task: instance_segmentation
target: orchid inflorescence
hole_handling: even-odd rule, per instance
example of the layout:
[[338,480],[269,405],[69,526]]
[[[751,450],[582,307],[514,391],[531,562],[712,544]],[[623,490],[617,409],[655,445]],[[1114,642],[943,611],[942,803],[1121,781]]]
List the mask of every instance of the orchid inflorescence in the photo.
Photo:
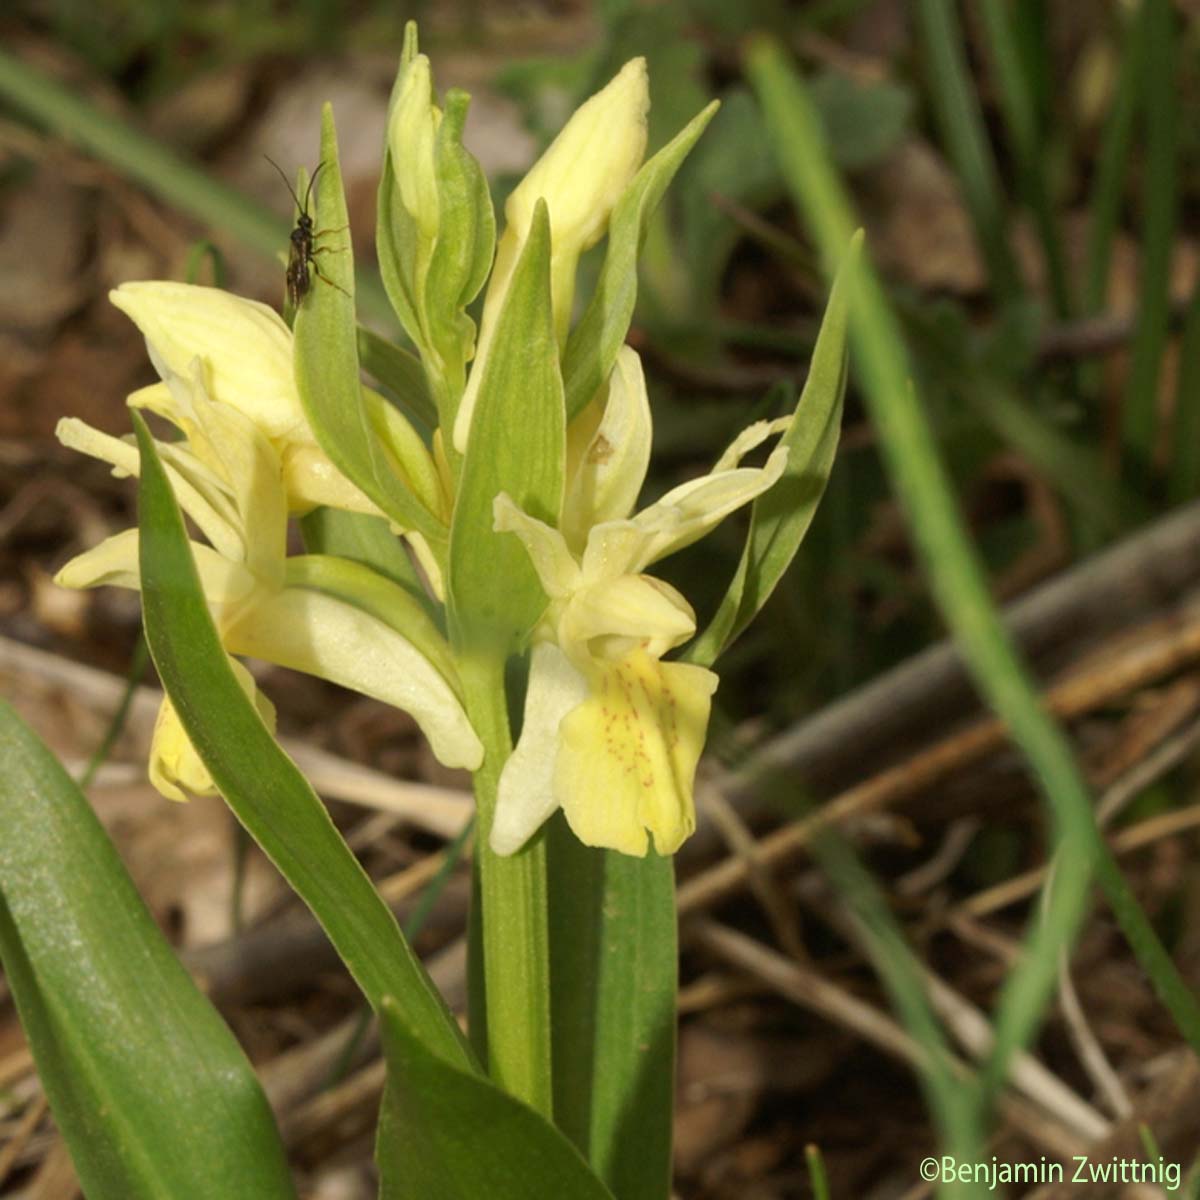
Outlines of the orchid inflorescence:
[[[380,205],[380,255],[387,292],[417,352],[436,428],[420,431],[412,409],[352,380],[372,470],[364,472],[317,414],[298,357],[305,324],[342,302],[317,280],[296,315],[296,334],[269,306],[216,289],[170,282],[126,283],[110,298],[142,331],[160,382],[131,394],[129,405],[164,418],[181,437],[155,443],[177,500],[203,539],[190,543],[203,592],[226,652],[307,672],[409,711],[444,764],[476,771],[492,749],[473,726],[461,669],[489,621],[504,629],[497,654],[525,656],[529,671],[519,740],[501,772],[489,840],[500,856],[518,852],[557,808],[583,843],[636,855],[673,853],[695,827],[693,785],[718,678],[707,665],[667,657],[697,633],[696,614],[681,592],[646,572],[654,563],[704,536],[726,516],[777,486],[789,470],[790,417],[750,425],[704,474],[635,512],[650,460],[652,415],[639,354],[624,342],[633,304],[632,267],[653,206],[713,112],[709,109],[644,165],[649,97],[645,62],[636,58],[580,109],[509,197],[499,240],[483,174],[461,143],[467,98],[453,91],[437,106],[429,64],[410,32],[391,103]],[[513,495],[507,486],[477,497],[471,460],[504,454],[479,414],[494,390],[519,386],[522,320],[538,305],[549,315],[549,386],[558,414],[531,433],[555,462],[541,495]],[[287,553],[289,519],[330,510],[389,527],[416,568],[404,581],[337,552]],[[455,563],[520,546],[536,603],[525,614],[475,614]],[[160,792],[175,800],[217,790],[169,700],[164,699],[153,738],[149,775]],[[70,560],[57,576],[68,587],[140,586],[138,531],[129,529]],[[111,464],[118,475],[139,474],[137,444],[65,418],[57,431],[62,443]],[[608,233],[610,269],[582,317],[572,325],[578,259]],[[269,727],[275,712],[244,666],[232,658],[237,677]],[[744,456],[777,435],[786,435],[760,466],[743,466]],[[336,164],[325,161],[317,202],[340,184]],[[485,504],[488,522],[474,531],[457,508]],[[487,281],[479,329],[465,310]]]

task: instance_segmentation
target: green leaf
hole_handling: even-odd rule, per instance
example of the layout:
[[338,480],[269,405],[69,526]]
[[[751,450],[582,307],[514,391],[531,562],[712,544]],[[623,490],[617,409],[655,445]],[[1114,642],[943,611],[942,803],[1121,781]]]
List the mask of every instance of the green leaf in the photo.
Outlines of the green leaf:
[[423,305],[433,350],[440,362],[445,400],[441,418],[442,428],[451,429],[466,380],[466,364],[475,351],[475,323],[464,310],[479,292],[491,269],[495,246],[495,216],[487,181],[478,161],[461,144],[470,98],[467,94],[455,88],[448,93],[434,148],[439,207],[438,230],[424,283]]
[[650,854],[643,859],[582,846],[557,814],[548,827],[555,1122],[581,1151],[614,1194],[624,1200],[662,1200],[670,1194],[677,976],[677,955],[673,864],[671,858]]
[[856,268],[862,234],[856,235],[832,288],[807,377],[791,426],[780,441],[790,449],[786,470],[775,486],[754,501],[746,543],[735,576],[710,624],[681,656],[687,661],[708,666],[739,636],[766,602],[793,559],[811,523],[832,469],[841,430],[842,407],[846,384],[848,312],[848,277]]
[[431,432],[438,425],[438,416],[421,361],[410,351],[394,344],[360,325],[358,331],[358,353],[360,364],[365,372],[370,375],[383,387],[408,419],[417,427]]
[[420,603],[440,629],[444,623],[444,614],[441,608],[429,595],[414,564],[401,539],[392,533],[385,518],[321,506],[300,519],[305,547],[312,554],[334,555],[366,566],[403,588],[411,598]]
[[449,584],[451,610],[459,633],[471,639],[501,646],[527,633],[545,608],[546,598],[525,550],[518,538],[493,532],[493,501],[505,491],[522,510],[557,525],[562,500],[565,442],[562,384],[551,304],[549,219],[544,201],[539,201],[524,250],[515,268],[498,321],[492,347],[482,363],[483,375],[472,418],[452,524]]
[[432,1055],[412,1034],[389,997],[384,1000],[381,1029],[388,1074],[376,1145],[383,1200],[508,1200],[544,1197],[565,1200],[612,1200],[612,1196],[563,1135],[539,1115],[482,1077],[456,1069]]
[[438,1054],[462,1067],[471,1067],[470,1054],[458,1028],[369,879],[344,842],[311,786],[274,740],[235,677],[205,603],[178,507],[144,420],[133,414],[140,453],[140,566],[144,623],[148,643],[164,687],[194,748],[232,810],[313,913],[375,1010],[386,993],[400,999],[409,1028]]
[[637,263],[650,218],[679,167],[718,108],[716,100],[699,113],[676,137],[642,166],[614,208],[609,224],[607,254],[596,288],[582,318],[569,336],[563,360],[563,379],[568,420],[574,417],[591,399],[607,379],[632,320],[637,293]]
[[295,376],[304,410],[320,444],[333,463],[402,529],[422,532],[436,555],[447,537],[444,525],[414,496],[388,460],[383,443],[371,419],[359,378],[358,339],[354,308],[354,274],[347,212],[339,166],[336,133],[330,108],[324,107],[322,127],[322,167],[315,190],[322,235],[318,240],[316,262],[319,269],[295,316]]
[[389,300],[404,330],[422,352],[426,351],[424,334],[419,315],[419,299],[415,293],[415,281],[411,278],[410,269],[416,258],[418,233],[415,224],[402,203],[392,157],[389,150],[385,156],[377,199],[377,222],[376,243],[381,275]]
[[219,1200],[238,1195],[287,1200],[296,1196],[270,1109],[249,1064],[232,1034],[181,966],[152,919],[86,799],[50,753],[5,703],[0,703],[0,957],[56,1121],[66,1139],[83,1188],[90,1200],[168,1200],[173,1197]]

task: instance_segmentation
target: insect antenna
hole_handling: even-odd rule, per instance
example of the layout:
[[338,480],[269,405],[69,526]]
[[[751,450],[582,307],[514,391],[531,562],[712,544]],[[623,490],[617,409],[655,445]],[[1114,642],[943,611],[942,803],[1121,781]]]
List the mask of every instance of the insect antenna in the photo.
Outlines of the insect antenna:
[[322,160],[313,172],[308,183],[303,211],[307,216],[309,202],[312,190],[320,171],[326,163]]
[[[299,199],[290,180],[280,166],[268,155],[264,154],[264,158],[271,164],[283,180],[298,210],[307,213],[307,194],[306,197],[306,202],[302,210]],[[309,189],[311,192],[311,179]]]

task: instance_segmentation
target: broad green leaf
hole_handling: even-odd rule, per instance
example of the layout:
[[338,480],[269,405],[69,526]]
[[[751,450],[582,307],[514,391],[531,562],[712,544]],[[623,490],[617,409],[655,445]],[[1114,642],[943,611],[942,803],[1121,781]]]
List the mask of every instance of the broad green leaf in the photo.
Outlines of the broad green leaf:
[[233,812],[311,910],[376,1011],[386,993],[398,998],[407,1026],[437,1054],[467,1069],[472,1059],[457,1026],[378,893],[336,829],[311,786],[274,740],[236,679],[205,604],[180,513],[148,430],[137,413],[133,414],[141,458],[139,497],[142,598],[146,637],[162,682],[192,743]]
[[569,336],[563,361],[563,379],[568,420],[574,417],[593,397],[609,375],[632,319],[637,293],[637,262],[650,218],[679,167],[718,108],[716,100],[697,115],[676,137],[641,167],[615,207],[609,222],[607,254],[596,288],[582,318]]
[[846,385],[849,275],[855,270],[862,236],[857,234],[833,285],[804,386],[792,423],[780,442],[789,447],[788,465],[776,485],[754,501],[747,538],[735,576],[710,624],[682,655],[686,661],[710,666],[760,611],[792,561],[810,525],[831,472],[840,435],[843,400]]
[[620,1200],[662,1200],[670,1194],[677,971],[676,921],[672,859],[651,854],[643,859],[582,846],[557,815],[548,826],[555,1122],[586,1156],[599,1176]]
[[449,591],[457,632],[473,640],[502,645],[530,630],[544,609],[547,601],[527,554],[517,538],[493,532],[493,506],[496,495],[505,491],[523,511],[557,525],[562,500],[565,446],[563,395],[551,305],[549,221],[544,200],[538,203],[527,242],[513,274],[490,351],[480,365],[484,371],[473,415],[452,523]]
[[431,395],[421,361],[410,351],[394,344],[363,326],[358,327],[358,357],[363,370],[381,385],[415,427],[431,432],[438,424],[437,410]]
[[226,1200],[233,1196],[291,1200],[296,1196],[270,1109],[250,1065],[226,1025],[187,975],[152,919],[86,799],[50,753],[5,703],[0,704],[0,956],[47,1095],[89,1200]]
[[444,525],[414,496],[390,464],[370,417],[359,378],[358,338],[354,309],[354,274],[347,212],[339,166],[336,133],[330,108],[324,107],[322,127],[322,167],[315,190],[320,225],[314,261],[319,269],[297,311],[294,324],[296,380],[304,410],[322,448],[336,466],[402,529],[422,532],[437,556],[447,537]]
[[429,1053],[400,1018],[398,1009],[388,997],[381,1012],[381,1030],[388,1073],[378,1132],[376,1153],[381,1177],[380,1200],[529,1200],[534,1197],[558,1200],[612,1200],[612,1195],[590,1170],[566,1138],[538,1114],[484,1078],[453,1067]]

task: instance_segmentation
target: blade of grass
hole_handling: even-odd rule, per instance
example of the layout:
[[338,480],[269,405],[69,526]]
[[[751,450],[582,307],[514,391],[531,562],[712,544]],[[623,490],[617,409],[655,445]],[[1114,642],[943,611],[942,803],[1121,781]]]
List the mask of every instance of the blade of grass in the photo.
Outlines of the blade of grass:
[[[51,78],[0,49],[0,94],[40,124],[141,184],[175,208],[212,227],[224,229],[253,250],[275,260],[288,244],[290,226],[286,220],[233,188],[223,184],[162,145]],[[364,312],[374,320],[392,325],[391,310],[377,276],[360,268],[356,288]]]
[[1159,374],[1168,334],[1169,314],[1170,263],[1178,200],[1177,157],[1178,131],[1175,18],[1171,0],[1143,0],[1147,61],[1154,68],[1146,72],[1143,88],[1147,154],[1143,196],[1142,265],[1137,323],[1132,348],[1132,359],[1122,410],[1123,448],[1135,478],[1150,465],[1157,430]]
[[1033,216],[1041,243],[1054,309],[1059,317],[1066,317],[1073,311],[1062,244],[1047,182],[1046,164],[1038,114],[1038,102],[1010,17],[1011,8],[1002,0],[983,0],[981,7],[996,75],[999,101],[1016,161],[1022,195]]
[[[924,1049],[921,1079],[947,1151],[961,1162],[979,1162],[984,1157],[977,1098],[953,1066],[954,1056],[928,999],[922,972],[875,882],[846,840],[835,831],[827,829],[814,840],[813,849],[827,875],[858,922],[870,958],[911,1035]],[[969,1196],[972,1189],[945,1188],[946,1195]]]
[[[851,322],[856,367],[889,468],[941,608],[980,689],[1026,757],[1048,802],[1061,867],[1044,911],[1033,924],[1021,958],[1004,987],[995,1024],[995,1045],[984,1079],[988,1096],[997,1089],[1012,1053],[1031,1039],[1055,982],[1059,949],[1068,943],[1083,917],[1092,868],[1137,958],[1189,1044],[1200,1049],[1200,1009],[1125,882],[1095,824],[1091,798],[1064,734],[1043,710],[1038,693],[1010,645],[990,598],[984,572],[965,532],[928,423],[909,380],[911,376],[899,328],[878,279],[865,261],[852,291]],[[839,259],[854,232],[849,203],[827,156],[817,119],[802,81],[773,41],[759,38],[749,47],[748,66],[787,182],[820,247],[827,267]]]
[[1090,201],[1083,306],[1086,313],[1099,312],[1105,303],[1113,242],[1122,204],[1127,162],[1144,70],[1146,33],[1149,5],[1142,5],[1130,31],[1120,39],[1124,48],[1116,87],[1098,158]]
[[78,781],[79,788],[84,791],[89,787],[96,773],[108,758],[113,748],[124,729],[137,690],[149,661],[149,651],[143,634],[140,634],[132,652],[124,690],[117,708],[99,745],[89,760]]
[[805,1148],[805,1158],[813,1200],[831,1200],[831,1194],[826,1170],[821,1152],[818,1145],[809,1143]]
[[1022,290],[1008,242],[1004,201],[976,95],[970,85],[963,50],[965,40],[955,9],[954,0],[920,0],[917,7],[918,25],[927,65],[928,84],[941,134],[955,169],[996,296],[1003,305],[1020,297]]

